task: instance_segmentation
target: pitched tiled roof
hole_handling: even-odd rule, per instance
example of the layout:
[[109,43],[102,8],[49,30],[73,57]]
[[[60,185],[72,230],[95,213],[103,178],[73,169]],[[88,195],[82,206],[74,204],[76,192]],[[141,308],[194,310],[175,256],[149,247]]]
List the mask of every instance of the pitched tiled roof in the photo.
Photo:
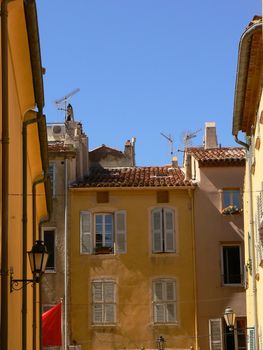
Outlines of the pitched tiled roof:
[[68,144],[66,144],[62,141],[58,141],[54,142],[49,142],[48,145],[48,152],[56,152],[61,153],[66,152],[70,152],[74,151],[74,149],[72,145]]
[[89,176],[82,182],[75,183],[71,187],[75,188],[88,187],[90,188],[95,187],[168,187],[189,186],[193,185],[190,181],[186,180],[182,171],[178,168],[174,168],[167,166],[163,166],[161,167],[138,167],[116,168],[91,168]]
[[201,148],[187,148],[186,153],[190,154],[197,160],[198,160],[200,165],[212,166],[223,165],[229,165],[234,166],[236,165],[241,166],[245,164],[245,148],[235,147],[232,148],[228,147],[224,147],[222,148],[207,149]]

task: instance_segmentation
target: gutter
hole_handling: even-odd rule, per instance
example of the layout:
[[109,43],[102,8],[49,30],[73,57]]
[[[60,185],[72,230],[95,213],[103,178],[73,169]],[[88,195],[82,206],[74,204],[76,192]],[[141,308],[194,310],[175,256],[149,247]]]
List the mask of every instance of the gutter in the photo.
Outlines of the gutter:
[[[36,120],[38,128],[42,166],[45,180],[46,179],[48,170],[48,155],[47,136],[45,115],[43,115],[44,101],[43,72],[41,59],[39,35],[36,4],[34,0],[24,0],[24,11],[25,15],[28,39],[33,82],[35,101],[38,110]],[[27,350],[27,345],[26,335],[27,331],[27,322],[26,315],[27,295],[25,290],[23,298],[22,334],[22,350]],[[34,286],[33,295],[33,347],[35,350],[36,344],[36,307],[34,306],[36,299],[36,291]],[[49,218],[52,209],[51,200],[51,194],[50,187],[46,181],[44,181],[46,197],[46,204]],[[23,274],[26,275],[26,249],[23,244]],[[33,208],[33,236],[36,236],[35,231],[35,219],[36,221],[34,205]],[[25,185],[23,195],[27,196],[27,190],[26,186],[27,180],[27,174],[25,170],[25,179],[24,177]],[[27,237],[27,230],[23,229],[23,238],[26,243]],[[24,158],[26,159],[27,147],[23,145]],[[27,162],[23,163],[23,167],[27,167]],[[27,216],[23,219],[27,222]],[[23,207],[23,211],[28,210]],[[39,339],[41,345],[41,338],[40,340]]]
[[262,22],[253,25],[245,31],[241,37],[239,45],[238,58],[238,64],[236,76],[234,104],[233,119],[232,134],[237,137],[238,133],[241,129],[241,124],[242,120],[245,101],[245,93],[248,75],[249,58],[250,54],[253,35],[257,32],[262,30]]
[[2,218],[1,229],[2,233],[1,240],[1,322],[0,345],[1,350],[8,350],[8,234],[9,224],[8,217],[9,213],[8,209],[9,169],[9,120],[8,97],[8,12],[7,8],[8,0],[2,0],[1,5],[1,54],[2,60],[1,64],[2,76],[2,190],[2,202]]

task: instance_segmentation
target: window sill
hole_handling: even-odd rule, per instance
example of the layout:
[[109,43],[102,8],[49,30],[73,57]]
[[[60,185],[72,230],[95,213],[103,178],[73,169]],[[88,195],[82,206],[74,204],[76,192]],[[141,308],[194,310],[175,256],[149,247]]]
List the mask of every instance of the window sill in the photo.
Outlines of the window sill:
[[95,248],[94,254],[96,255],[107,254],[114,254],[114,251],[112,247],[103,247],[99,248]]
[[55,274],[56,272],[55,268],[54,270],[45,270],[45,274]]
[[96,327],[101,328],[105,328],[103,327],[107,328],[111,328],[112,327],[114,328],[118,325],[115,323],[100,323],[102,324],[98,323],[94,323],[90,325],[94,328],[98,328]]
[[176,321],[172,323],[170,322],[164,323],[166,322],[160,323],[153,323],[152,325],[155,327],[165,327],[169,326],[173,327],[177,326],[175,327],[179,326],[179,325],[178,321]]

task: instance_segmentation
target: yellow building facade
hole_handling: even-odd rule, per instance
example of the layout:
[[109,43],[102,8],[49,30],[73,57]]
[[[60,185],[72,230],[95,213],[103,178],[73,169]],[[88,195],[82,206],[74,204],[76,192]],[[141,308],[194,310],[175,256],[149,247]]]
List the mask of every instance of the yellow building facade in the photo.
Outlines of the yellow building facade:
[[[263,148],[262,150],[263,114],[262,79],[263,65],[262,24],[262,17],[255,16],[244,32],[240,40],[238,56],[238,65],[236,81],[233,122],[233,134],[237,142],[242,144],[247,150],[246,172],[245,176],[244,193],[244,228],[246,284],[246,288],[248,339],[250,349],[263,349],[263,303],[262,299],[263,291],[263,237],[262,233],[263,221]],[[239,132],[244,133],[246,137],[240,141]]]
[[30,251],[35,241],[39,239],[39,223],[46,219],[51,208],[47,199],[48,187],[46,174],[48,162],[47,157],[47,143],[45,118],[43,114],[44,99],[42,73],[36,9],[34,1],[28,2],[17,0],[10,2],[2,0],[1,5],[1,30],[2,34],[1,47],[1,62],[0,66],[1,74],[1,121],[0,125],[1,137],[1,233],[1,327],[0,346],[1,350],[30,349],[40,349],[39,338],[40,333],[39,320],[39,299],[38,286],[27,286],[20,283],[16,285],[11,283],[11,279],[32,279],[32,275],[27,258],[27,251]]
[[82,350],[91,349],[154,349],[158,348],[183,349],[198,348],[196,320],[196,296],[193,223],[193,194],[194,188],[189,181],[184,181],[184,176],[180,169],[175,167],[131,167],[127,168],[91,168],[89,175],[84,181],[73,184],[70,189],[70,224],[71,228],[70,249],[70,335],[72,344],[80,345]]

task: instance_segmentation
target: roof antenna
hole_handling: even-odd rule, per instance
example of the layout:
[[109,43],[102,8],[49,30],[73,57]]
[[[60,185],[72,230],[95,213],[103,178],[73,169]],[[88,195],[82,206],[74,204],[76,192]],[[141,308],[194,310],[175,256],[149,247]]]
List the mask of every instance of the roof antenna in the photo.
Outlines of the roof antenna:
[[173,149],[174,147],[173,142],[174,142],[172,137],[173,136],[169,135],[168,136],[162,133],[160,133],[163,137],[167,139],[170,145],[171,151],[170,150],[171,158],[172,161],[173,157]]
[[68,103],[69,98],[73,96],[75,94],[81,90],[78,88],[77,88],[61,98],[54,101],[54,103],[56,106],[58,110],[62,110],[65,111],[65,120],[67,120],[69,116],[72,118],[73,118],[73,110],[71,105],[69,104]]

